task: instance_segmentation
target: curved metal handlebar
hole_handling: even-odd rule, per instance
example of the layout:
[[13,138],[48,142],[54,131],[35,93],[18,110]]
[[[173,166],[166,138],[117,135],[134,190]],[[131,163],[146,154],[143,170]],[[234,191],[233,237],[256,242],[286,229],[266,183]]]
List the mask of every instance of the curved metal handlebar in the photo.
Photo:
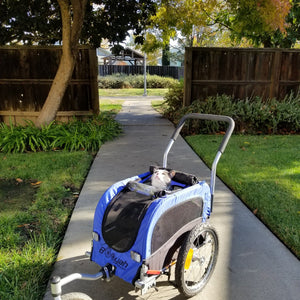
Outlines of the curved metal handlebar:
[[223,153],[226,147],[232,133],[234,129],[235,124],[232,118],[231,118],[227,116],[219,115],[206,114],[194,113],[190,113],[192,114],[188,114],[181,118],[180,122],[178,124],[176,129],[171,138],[175,141],[177,138],[179,134],[187,119],[196,119],[214,121],[223,122],[227,122],[229,126],[228,127],[224,137],[221,143],[218,152],[219,150],[222,154]]
[[210,183],[211,195],[211,210],[212,212],[214,190],[215,188],[216,171],[217,165],[221,156],[225,150],[232,133],[234,129],[235,124],[232,118],[227,116],[220,115],[204,114],[196,113],[188,114],[181,118],[164,153],[163,162],[163,167],[166,168],[167,166],[167,157],[170,150],[173,144],[177,138],[187,119],[194,119],[214,121],[220,122],[224,122],[228,123],[228,127],[219,148],[212,165],[211,172],[211,179]]
[[221,143],[219,147],[218,152],[220,155],[224,152],[232,133],[234,129],[235,124],[232,118],[227,116],[220,115],[206,114],[195,113],[191,113],[186,115],[182,117],[177,126],[166,149],[164,153],[163,162],[163,167],[166,168],[167,166],[167,157],[170,150],[173,144],[177,138],[184,125],[186,120],[189,119],[193,119],[206,120],[222,122],[227,122],[229,126],[228,127]]

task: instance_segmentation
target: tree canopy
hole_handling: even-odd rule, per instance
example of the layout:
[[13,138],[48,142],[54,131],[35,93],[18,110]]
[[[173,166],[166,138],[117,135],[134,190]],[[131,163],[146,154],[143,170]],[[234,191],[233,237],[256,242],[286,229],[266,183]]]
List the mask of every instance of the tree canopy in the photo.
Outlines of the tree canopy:
[[253,45],[256,46],[275,47],[280,46],[291,47],[299,37],[299,0],[200,0],[158,0],[158,9],[156,15],[151,18],[151,24],[149,27],[149,34],[155,35],[145,45],[145,50],[150,51],[158,47],[161,47],[171,39],[179,37],[181,41],[184,41],[185,46],[202,46],[214,40],[216,46],[223,31],[230,34],[232,43],[239,44],[244,37]]
[[[0,45],[20,43],[30,45],[51,45],[62,41],[62,25],[61,13],[58,1],[54,0],[41,1],[39,0],[2,0],[0,3]],[[150,15],[154,14],[156,5],[152,0],[93,0],[87,2],[85,9],[85,16],[82,28],[81,27],[80,43],[87,44],[97,47],[99,46],[102,38],[107,38],[109,41],[118,43],[124,41],[129,30],[134,30],[136,35],[140,35],[144,27],[148,22]]]
[[[291,0],[250,0],[244,1],[232,0],[228,0],[229,10],[219,14],[218,21],[228,27],[231,33],[232,38],[238,40],[244,37],[251,41],[254,46],[274,47],[281,46],[281,42],[284,40],[289,40],[291,34],[295,36],[295,32],[289,30],[295,26],[295,21],[300,21],[295,18],[296,11],[299,10],[299,0],[289,1]],[[293,46],[290,42],[289,47]]]
[[[139,36],[145,26],[151,24],[148,28],[148,36],[150,40],[145,46],[145,50],[149,52],[168,43],[170,39],[180,36],[184,40],[187,47],[201,44],[206,38],[211,39],[218,32],[225,28],[230,32],[232,39],[238,42],[244,37],[257,46],[262,45],[270,47],[291,47],[299,39],[300,33],[299,27],[300,7],[300,0],[193,0],[146,0],[142,1],[134,0],[92,0],[87,2],[84,21],[80,37],[80,43],[100,46],[101,39],[105,38],[112,42],[120,43],[125,40],[129,30],[135,30],[134,35]],[[50,45],[62,42],[61,17],[60,8],[56,0],[39,1],[35,0],[1,0],[0,5],[0,45],[19,43],[26,44]],[[151,33],[156,38],[150,37]],[[137,38],[138,42],[143,39]]]

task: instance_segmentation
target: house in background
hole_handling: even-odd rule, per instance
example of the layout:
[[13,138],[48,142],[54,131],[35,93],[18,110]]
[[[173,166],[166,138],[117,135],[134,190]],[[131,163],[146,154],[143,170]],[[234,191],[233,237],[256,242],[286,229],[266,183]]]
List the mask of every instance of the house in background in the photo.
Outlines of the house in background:
[[96,49],[96,53],[98,60],[98,65],[102,65],[104,64],[104,60],[103,59],[108,56],[112,54],[111,53],[109,49],[105,48],[102,48],[100,47]]
[[129,48],[125,48],[125,49],[121,51],[120,55],[115,55],[111,53],[108,49],[98,48],[97,47],[97,51],[98,61],[99,65],[122,65],[127,66],[125,65],[142,66],[144,63],[144,56],[137,51]]
[[[144,56],[139,52],[128,47],[121,51],[120,55],[113,55],[108,48],[97,48],[96,51],[98,59],[98,65],[122,65],[127,66],[125,65],[142,66],[144,63]],[[184,55],[178,49],[172,48],[170,50],[170,66],[181,67],[183,63],[184,59]],[[158,56],[156,56],[156,63],[150,63],[150,65],[162,66],[162,56],[160,51]],[[149,62],[147,59],[147,66]]]
[[[106,76],[119,73],[130,74],[144,74],[144,56],[137,51],[127,47],[119,55],[115,55],[110,52],[107,48],[97,48],[98,64],[98,72],[99,76]],[[171,58],[171,66],[161,66],[161,56],[157,53],[147,56],[146,63],[147,63],[146,70],[148,74],[154,75],[172,77],[178,79],[183,78],[183,67],[177,67],[181,64],[176,60],[178,59],[172,60]],[[152,64],[151,62],[151,56],[154,57]]]

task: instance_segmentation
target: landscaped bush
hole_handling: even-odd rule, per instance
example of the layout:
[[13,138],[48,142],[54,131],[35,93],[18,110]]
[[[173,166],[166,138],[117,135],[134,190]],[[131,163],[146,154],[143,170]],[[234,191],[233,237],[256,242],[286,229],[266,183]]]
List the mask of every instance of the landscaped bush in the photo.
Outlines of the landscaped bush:
[[75,119],[67,123],[53,122],[46,126],[44,126],[40,129],[36,127],[32,122],[29,122],[24,126],[19,125],[15,126],[13,124],[7,125],[3,123],[0,124],[0,151],[6,153],[20,153],[30,151],[46,151],[56,149],[60,149],[69,151],[82,150],[97,151],[103,143],[116,137],[121,131],[120,125],[115,121],[110,113],[106,112],[84,121]]
[[[167,107],[164,111],[165,116],[177,123],[182,116],[188,113],[199,113],[225,115],[232,117],[235,121],[236,125],[235,130],[240,133],[257,134],[275,134],[296,133],[300,133],[300,96],[296,97],[290,96],[281,101],[274,99],[264,101],[259,97],[248,98],[244,100],[236,100],[229,96],[225,95],[220,95],[213,97],[209,97],[205,100],[194,101],[190,106],[182,108],[183,98],[183,88],[182,84],[178,84],[177,86],[171,89],[165,97],[165,103]],[[185,131],[191,133],[213,133],[225,130],[226,125],[215,122],[192,120],[188,122],[188,127]]]
[[[98,83],[99,88],[115,89],[118,88],[144,88],[144,75],[134,75],[118,74],[114,74],[116,75],[111,75],[99,78]],[[151,75],[147,74],[147,88],[169,88],[179,81],[169,77],[163,77],[156,75]]]

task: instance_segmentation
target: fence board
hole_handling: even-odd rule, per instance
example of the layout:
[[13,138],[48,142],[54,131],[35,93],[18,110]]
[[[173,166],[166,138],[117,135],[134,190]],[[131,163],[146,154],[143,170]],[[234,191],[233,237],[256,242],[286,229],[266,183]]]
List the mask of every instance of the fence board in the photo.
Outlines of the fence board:
[[[105,76],[112,75],[117,73],[121,73],[129,75],[142,74],[144,73],[144,66],[128,65],[99,65],[98,70],[99,68],[99,75],[101,76]],[[184,76],[183,71],[184,73],[184,68],[182,67],[166,66],[147,66],[147,73],[151,75],[157,75],[167,77],[171,77],[177,79],[183,78]]]
[[243,99],[254,96],[260,96],[264,99],[273,98],[282,99],[287,95],[291,93],[298,94],[300,85],[300,51],[296,50],[276,49],[263,49],[209,48],[194,48],[186,48],[185,57],[185,76],[184,99],[184,105],[188,105],[193,101],[197,99],[202,99],[219,94],[226,94],[238,98]]
[[[21,46],[19,47],[0,47],[0,121],[6,121],[11,117],[14,121],[25,119],[35,120],[46,99],[58,68],[62,51],[61,47],[56,46],[44,47],[35,47]],[[99,110],[99,103],[97,77],[98,73],[96,51],[88,47],[80,47],[79,52],[70,83],[63,98],[59,111],[57,119],[64,120],[72,115],[77,115],[82,116],[84,110],[88,116],[92,112],[97,113]],[[74,113],[77,111],[81,113]]]

